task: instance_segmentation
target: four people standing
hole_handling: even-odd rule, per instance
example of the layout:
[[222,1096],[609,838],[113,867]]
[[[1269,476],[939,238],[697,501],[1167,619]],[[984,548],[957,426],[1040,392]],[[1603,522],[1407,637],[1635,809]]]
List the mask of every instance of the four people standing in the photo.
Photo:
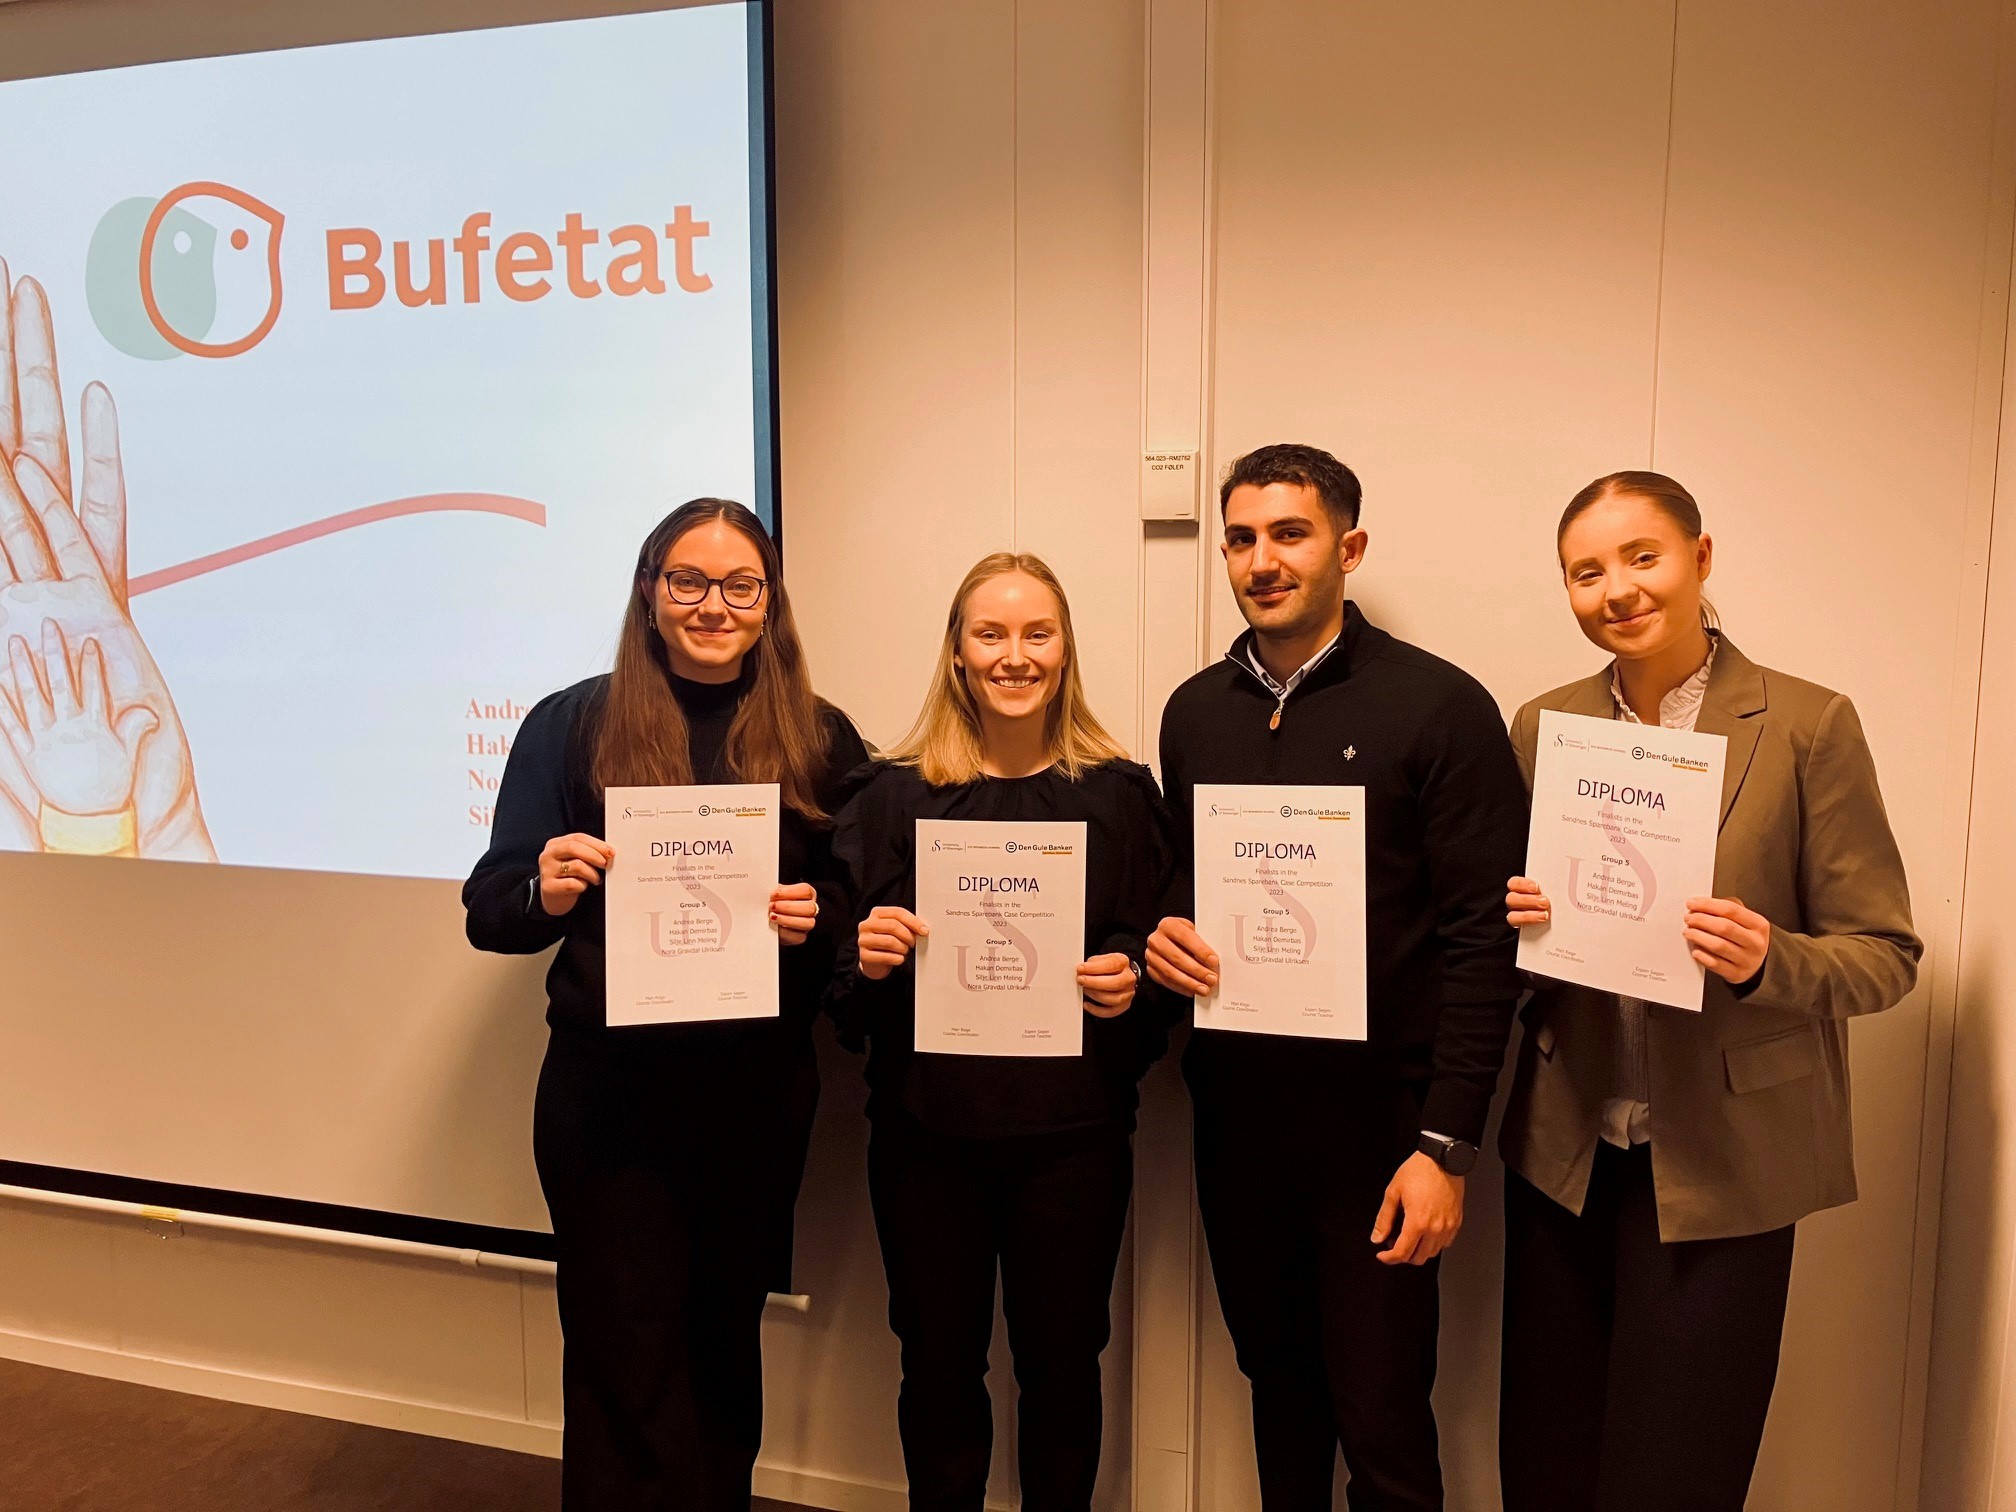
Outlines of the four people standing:
[[[1892,1005],[1911,988],[1919,946],[1867,749],[1846,699],[1747,662],[1702,614],[1711,547],[1685,490],[1656,474],[1613,474],[1576,496],[1557,537],[1573,609],[1612,667],[1527,705],[1508,739],[1493,698],[1462,670],[1373,626],[1345,592],[1366,554],[1358,478],[1325,451],[1269,446],[1234,462],[1220,493],[1227,572],[1249,632],[1170,698],[1160,740],[1168,803],[1088,710],[1064,589],[1036,557],[996,554],[959,585],[923,711],[896,750],[870,765],[851,724],[811,695],[773,548],[749,512],[714,500],[685,505],[645,542],[615,673],[547,699],[526,720],[499,796],[496,839],[464,890],[475,944],[520,952],[562,943],[549,977],[554,1033],[536,1107],[536,1150],[561,1253],[569,1510],[746,1506],[762,1411],[757,1327],[763,1288],[782,1276],[816,1083],[806,1031],[822,991],[846,1041],[869,1051],[869,1187],[903,1365],[897,1413],[914,1508],[979,1512],[992,1451],[986,1372],[997,1274],[1016,1368],[1023,1505],[1031,1512],[1089,1509],[1103,1421],[1099,1363],[1131,1189],[1137,1082],[1163,1048],[1174,1006],[1217,986],[1219,957],[1192,921],[1191,794],[1200,783],[1362,786],[1369,1035],[1359,1042],[1193,1029],[1183,1064],[1194,1102],[1198,1196],[1224,1314],[1248,1380],[1265,1512],[1327,1510],[1340,1447],[1356,1512],[1443,1507],[1434,1412],[1438,1256],[1455,1240],[1518,998],[1534,989],[1501,1143],[1508,1170],[1502,1466],[1507,1509],[1740,1508],[1771,1392],[1796,1218],[1854,1196],[1843,1020]],[[1712,984],[1698,1015],[1518,974],[1516,931],[1546,925],[1548,900],[1519,873],[1541,708],[1711,730],[1730,740],[1715,897],[1690,900],[1685,936]],[[605,1030],[597,885],[611,855],[597,833],[604,787],[778,780],[788,809],[771,921],[783,944],[781,1020]],[[1083,821],[1087,830],[1082,1045],[1056,1056],[945,1055],[914,1047],[918,820]]]

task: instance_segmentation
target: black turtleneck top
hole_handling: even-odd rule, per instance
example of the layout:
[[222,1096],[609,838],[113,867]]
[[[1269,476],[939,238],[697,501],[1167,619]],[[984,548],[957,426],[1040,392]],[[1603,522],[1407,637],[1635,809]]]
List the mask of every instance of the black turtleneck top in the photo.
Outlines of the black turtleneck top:
[[[603,836],[604,805],[591,780],[594,735],[608,680],[605,674],[553,694],[531,709],[514,740],[497,800],[491,844],[463,887],[469,941],[480,949],[525,955],[560,945],[547,974],[548,1021],[555,1031],[617,1036],[627,1046],[675,1045],[693,1051],[809,1050],[809,1030],[831,969],[836,939],[850,926],[849,909],[832,860],[830,824],[814,824],[786,806],[780,822],[780,883],[812,882],[820,893],[820,922],[806,943],[780,949],[780,1018],[606,1028],[604,895],[600,886],[587,889],[569,913],[547,916],[537,897],[538,858],[549,839],[569,833]],[[688,723],[689,749],[697,783],[736,782],[724,759],[726,738],[747,687],[746,679],[720,685],[672,677],[673,690]],[[827,766],[818,792],[830,815],[838,804],[840,779],[867,759],[862,739],[843,712],[821,703],[827,736]]]

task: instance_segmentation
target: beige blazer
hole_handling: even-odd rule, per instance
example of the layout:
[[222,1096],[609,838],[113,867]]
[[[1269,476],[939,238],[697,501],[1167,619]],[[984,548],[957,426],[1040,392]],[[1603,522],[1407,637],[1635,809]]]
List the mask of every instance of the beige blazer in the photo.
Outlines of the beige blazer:
[[[1765,915],[1773,928],[1760,979],[1742,995],[1710,973],[1701,1013],[1651,1006],[1647,1026],[1652,1159],[1661,1239],[1672,1242],[1768,1231],[1856,1197],[1845,1020],[1897,1004],[1913,987],[1922,946],[1913,930],[1906,881],[1862,728],[1847,697],[1750,662],[1724,637],[1711,674],[1696,729],[1728,739],[1714,890]],[[1499,1143],[1506,1163],[1565,1207],[1582,1212],[1611,1081],[1616,999],[1596,991],[1537,977]],[[1541,710],[1614,718],[1610,668],[1530,701],[1513,720],[1512,737],[1530,791]]]

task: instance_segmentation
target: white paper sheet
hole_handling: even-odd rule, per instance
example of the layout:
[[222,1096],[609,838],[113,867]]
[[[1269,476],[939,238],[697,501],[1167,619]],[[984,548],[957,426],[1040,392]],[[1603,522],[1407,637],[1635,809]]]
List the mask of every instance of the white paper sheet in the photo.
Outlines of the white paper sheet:
[[607,789],[605,800],[605,837],[616,853],[606,885],[607,1021],[611,1026],[779,1016],[778,935],[768,922],[769,901],[778,879],[780,797],[776,783]]
[[917,913],[931,929],[918,948],[914,1048],[943,1053],[1024,1056],[1076,1056],[1083,1052],[1083,1006],[1075,972],[1085,957],[1085,823],[918,820],[917,825]]
[[1726,739],[1722,736],[1544,710],[1540,718],[1526,874],[1539,882],[1552,907],[1549,924],[1521,930],[1517,964],[1530,972],[1682,1009],[1701,1008],[1704,973],[1682,935],[1687,898],[1712,895]]
[[1194,791],[1196,926],[1221,961],[1217,991],[1196,1001],[1195,1024],[1201,1028],[1358,1040],[1367,1038],[1364,788],[1358,786],[1198,785]]

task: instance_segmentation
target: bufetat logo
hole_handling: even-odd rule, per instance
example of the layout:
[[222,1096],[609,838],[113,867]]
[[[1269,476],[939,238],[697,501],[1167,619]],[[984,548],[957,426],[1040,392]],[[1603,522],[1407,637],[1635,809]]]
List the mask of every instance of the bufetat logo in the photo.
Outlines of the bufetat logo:
[[276,208],[248,192],[218,181],[198,180],[179,185],[157,199],[133,197],[113,205],[95,227],[86,257],[86,296],[93,322],[109,343],[124,354],[145,360],[167,360],[183,355],[220,359],[248,352],[270,334],[279,319],[282,302],[280,251],[285,218]]
[[[126,198],[108,209],[94,230],[86,256],[87,304],[100,333],[121,353],[149,361],[189,355],[216,359],[241,355],[262,343],[279,321],[282,305],[281,242],[287,218],[272,205],[247,191],[213,180],[194,180],[155,198]],[[397,309],[483,304],[486,291],[520,305],[563,294],[576,301],[709,293],[715,279],[698,265],[700,245],[713,228],[680,203],[669,221],[617,225],[604,231],[579,211],[567,211],[556,231],[517,230],[493,235],[493,216],[472,210],[456,232],[419,239],[391,239],[369,226],[332,227],[322,233],[328,313]]]

